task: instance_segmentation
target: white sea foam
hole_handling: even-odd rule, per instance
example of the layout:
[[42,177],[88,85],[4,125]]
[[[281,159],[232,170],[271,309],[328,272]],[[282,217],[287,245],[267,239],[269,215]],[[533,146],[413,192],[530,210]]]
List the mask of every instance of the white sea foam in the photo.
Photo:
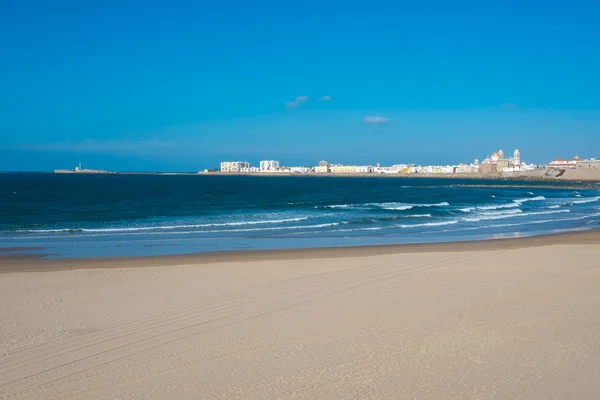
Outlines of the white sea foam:
[[505,209],[509,209],[521,207],[522,203],[530,201],[541,201],[547,199],[543,196],[538,196],[536,197],[520,199],[513,200],[512,202],[508,203],[494,204],[478,206],[466,207],[458,210],[464,212],[483,211],[496,210]]
[[418,207],[442,207],[451,205],[447,202],[444,202],[429,204],[390,202],[384,202],[382,203],[374,203],[352,204],[330,205],[319,206],[315,206],[316,209],[321,208],[344,209],[362,209],[370,207],[376,207],[381,209],[397,211],[403,211]]
[[[211,230],[191,231],[183,231],[171,232],[172,234],[183,235],[221,233],[249,232],[261,232],[289,230],[310,229],[315,229],[336,226],[347,223],[348,222],[334,222],[332,223],[327,223],[311,225],[299,225],[279,227],[270,227],[252,228],[230,229]],[[165,232],[149,232],[145,234],[152,235],[161,235]]]
[[72,232],[103,233],[134,232],[140,231],[141,232],[159,230],[192,229],[199,228],[216,227],[233,226],[256,225],[281,224],[281,223],[296,222],[308,220],[308,217],[300,217],[294,218],[272,220],[245,221],[224,223],[202,224],[176,225],[152,226],[133,227],[111,228],[88,228],[56,229],[34,230],[18,230],[17,233],[56,233],[61,232],[65,233]]
[[521,204],[525,202],[534,201],[542,201],[547,199],[543,196],[535,196],[537,197],[526,198],[514,200],[512,201],[518,204]]
[[561,205],[552,205],[545,208],[552,209],[557,209],[561,207]]
[[571,211],[567,209],[562,209],[564,210],[546,211],[535,212],[525,213],[509,214],[497,215],[476,215],[473,217],[467,218],[463,218],[464,221],[469,222],[478,222],[488,220],[492,220],[512,218],[530,216],[543,215],[550,214],[567,213]]
[[429,227],[440,226],[451,225],[460,222],[457,220],[450,220],[448,221],[444,221],[427,223],[419,224],[403,225],[405,224],[396,225],[396,227],[405,228]]
[[599,201],[600,200],[600,196],[596,197],[592,197],[586,198],[579,200],[572,201],[571,204],[585,204]]
[[533,197],[534,193],[532,192],[528,192],[525,194],[532,195]]
[[487,212],[483,212],[475,214],[477,216],[488,216],[505,215],[509,215],[518,214],[523,212],[522,210],[517,208],[518,209],[510,208],[512,209],[508,209],[497,211]]
[[337,229],[329,231],[331,232],[345,232],[364,231],[376,231],[381,230],[384,228],[382,227],[361,227],[363,228],[344,229]]
[[[535,224],[542,224],[555,222],[568,221],[572,221],[581,220],[593,217],[596,217],[600,216],[600,212],[595,214],[592,214],[584,216],[569,218],[563,218],[548,220],[526,221],[518,223],[504,224],[485,226],[485,228],[491,228],[508,227],[528,225]],[[480,228],[475,228],[478,229]]]
[[390,210],[406,210],[418,207],[443,207],[451,205],[447,202],[441,202],[439,203],[428,204],[410,203],[370,203],[369,205],[375,206],[383,209]]
[[301,225],[281,227],[250,228],[238,229],[213,230],[209,231],[181,232],[190,234],[197,233],[212,233],[217,232],[217,233],[240,232],[249,232],[262,231],[285,230],[312,229],[323,228],[341,225],[346,222],[336,222],[332,223],[327,223],[311,225]]
[[329,208],[333,209],[344,208],[349,208],[353,207],[353,205],[347,204],[343,204],[341,205],[331,205],[317,206],[313,207],[316,209],[321,208]]
[[399,211],[403,211],[412,209],[414,207],[411,205],[406,205],[398,203],[374,203],[370,204],[370,205],[378,207],[386,210]]
[[416,205],[414,206],[435,207],[440,207],[447,206],[451,205],[447,202],[443,202],[435,204],[421,205]]
[[595,213],[597,214],[592,214],[578,217],[568,218],[563,218],[547,220],[524,221],[517,223],[502,224],[490,225],[481,225],[474,227],[466,227],[458,229],[449,230],[445,230],[442,232],[452,232],[474,230],[492,229],[497,228],[507,227],[522,226],[538,224],[554,223],[564,221],[573,221],[586,219],[596,217],[600,217],[600,213]]
[[[503,209],[516,208],[520,207],[521,203],[511,202],[513,203],[494,204],[492,205],[473,207],[469,210],[471,211],[478,210],[483,211],[487,211]],[[460,210],[463,211],[463,209]]]
[[307,217],[297,217],[293,218],[274,220],[270,220],[248,221],[235,222],[216,224],[207,224],[199,225],[199,227],[207,227],[230,226],[252,225],[271,224],[276,224],[292,222],[297,222],[306,220],[310,219]]

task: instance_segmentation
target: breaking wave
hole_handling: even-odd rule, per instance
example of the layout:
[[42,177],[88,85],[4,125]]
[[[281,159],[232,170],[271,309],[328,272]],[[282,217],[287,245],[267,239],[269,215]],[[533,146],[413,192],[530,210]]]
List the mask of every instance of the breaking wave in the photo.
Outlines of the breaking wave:
[[566,213],[571,211],[567,209],[563,209],[565,210],[547,211],[536,212],[524,213],[506,214],[498,215],[478,215],[471,217],[463,218],[463,221],[470,222],[476,222],[488,220],[506,219],[508,218],[523,217],[530,216]]
[[[76,228],[54,229],[24,230],[17,230],[16,233],[72,233],[76,232],[97,233],[142,232],[146,231],[163,230],[192,229],[214,227],[239,226],[250,225],[259,225],[278,224],[308,220],[308,217],[299,217],[297,218],[293,218],[273,220],[244,221],[238,222],[203,224],[175,225],[167,225],[135,227],[109,228]],[[261,230],[265,228],[257,228]]]
[[520,204],[531,201],[541,201],[546,200],[546,197],[542,196],[535,196],[537,197],[526,198],[513,200],[514,203]]
[[596,196],[598,197],[592,197],[579,200],[572,201],[571,204],[585,204],[599,201],[600,200],[600,196]]
[[404,228],[408,228],[427,227],[431,227],[440,226],[451,225],[455,224],[459,222],[458,220],[451,220],[447,221],[444,221],[427,223],[419,224],[404,224],[396,225],[397,227]]
[[425,207],[443,207],[451,205],[447,202],[442,202],[430,204],[411,203],[389,202],[384,202],[382,203],[373,203],[351,204],[329,205],[319,206],[315,206],[315,208],[346,209],[364,209],[375,208],[387,210],[398,211],[404,211],[409,210],[414,208]]

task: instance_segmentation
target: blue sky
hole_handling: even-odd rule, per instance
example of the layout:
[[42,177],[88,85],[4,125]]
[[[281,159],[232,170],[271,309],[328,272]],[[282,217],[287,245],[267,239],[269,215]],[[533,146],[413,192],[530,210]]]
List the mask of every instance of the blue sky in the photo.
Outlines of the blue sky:
[[208,2],[107,0],[103,2],[3,0],[0,9],[0,170],[48,170],[72,167],[81,160],[89,168],[139,171],[143,170],[192,171],[216,166],[220,160],[278,159],[284,164],[313,165],[322,159],[342,163],[457,163],[483,157],[501,147],[507,154],[518,147],[526,161],[545,162],[554,157],[600,156],[600,3],[596,1],[444,1],[440,0],[347,2],[319,1],[220,1]]

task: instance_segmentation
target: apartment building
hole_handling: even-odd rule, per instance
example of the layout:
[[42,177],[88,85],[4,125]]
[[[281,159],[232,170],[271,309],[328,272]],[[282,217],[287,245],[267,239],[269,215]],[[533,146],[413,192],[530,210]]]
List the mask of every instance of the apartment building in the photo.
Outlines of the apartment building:
[[313,172],[314,168],[310,167],[290,167],[290,172],[293,173],[308,173]]
[[600,159],[594,158],[590,159],[588,159],[580,161],[577,163],[577,168],[580,169],[600,169]]
[[261,172],[271,172],[278,171],[280,167],[280,165],[279,161],[275,160],[262,160],[264,161],[260,161],[260,166],[259,168]]
[[373,173],[374,171],[374,167],[372,166],[357,166],[356,168],[356,172],[359,173]]
[[220,167],[220,171],[229,173],[242,172],[242,170],[249,169],[250,167],[250,163],[248,162],[234,161],[224,161],[226,162],[221,162]]
[[335,174],[336,173],[341,174],[356,173],[358,167],[354,165],[330,165],[330,172]]

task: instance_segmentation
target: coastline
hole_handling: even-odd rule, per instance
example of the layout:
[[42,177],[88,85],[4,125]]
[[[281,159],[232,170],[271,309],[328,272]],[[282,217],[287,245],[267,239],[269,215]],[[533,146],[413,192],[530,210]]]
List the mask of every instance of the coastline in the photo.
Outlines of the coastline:
[[32,172],[4,171],[0,173],[5,174],[38,173],[60,175],[82,175],[86,176],[107,175],[144,175],[167,176],[233,176],[256,177],[310,177],[329,178],[333,177],[348,178],[396,178],[417,179],[480,180],[495,182],[500,181],[535,182],[560,183],[600,183],[600,169],[581,169],[565,170],[564,174],[557,176],[559,171],[548,169],[540,169],[528,172],[506,173],[491,173],[487,174],[479,173],[431,174],[403,174],[397,173],[393,174],[373,173],[313,173],[269,172],[237,173],[233,172],[129,172],[125,171],[105,172],[77,172],[71,171],[67,172],[45,171]]
[[119,398],[220,399],[309,399],[313,400],[482,398],[598,399],[600,387],[597,377],[600,360],[599,230],[584,232],[482,242],[238,254],[203,256],[109,260],[55,260],[47,264],[37,260],[22,261],[35,267],[19,273],[1,271],[0,290],[3,294],[0,330],[0,397],[21,399],[58,398],[115,399]]
[[[426,179],[471,180],[504,181],[538,182],[567,183],[575,183],[579,182],[592,183],[600,183],[600,170],[589,169],[589,170],[580,169],[564,170],[564,174],[557,174],[558,171],[547,169],[540,169],[528,172],[506,173],[493,173],[489,174],[477,173],[431,174],[404,174],[396,173],[392,174],[374,173],[313,173],[305,174],[286,172],[261,172],[247,173],[225,172],[201,172],[196,175],[203,176],[236,176],[259,177],[317,177],[322,178],[333,177],[348,178],[352,177],[361,178],[396,178],[417,179],[421,178]],[[556,176],[552,174],[561,175]]]
[[390,255],[424,253],[487,251],[496,251],[571,244],[587,245],[600,244],[600,228],[588,230],[554,233],[532,236],[482,240],[405,244],[391,244],[339,247],[288,249],[280,250],[247,250],[208,252],[188,254],[129,257],[71,258],[58,258],[46,259],[34,254],[19,253],[19,251],[33,250],[35,248],[4,248],[0,254],[0,273],[41,272],[83,269],[175,266],[195,264],[218,264],[236,262],[250,262],[331,259],[346,257],[369,257],[381,255]]

